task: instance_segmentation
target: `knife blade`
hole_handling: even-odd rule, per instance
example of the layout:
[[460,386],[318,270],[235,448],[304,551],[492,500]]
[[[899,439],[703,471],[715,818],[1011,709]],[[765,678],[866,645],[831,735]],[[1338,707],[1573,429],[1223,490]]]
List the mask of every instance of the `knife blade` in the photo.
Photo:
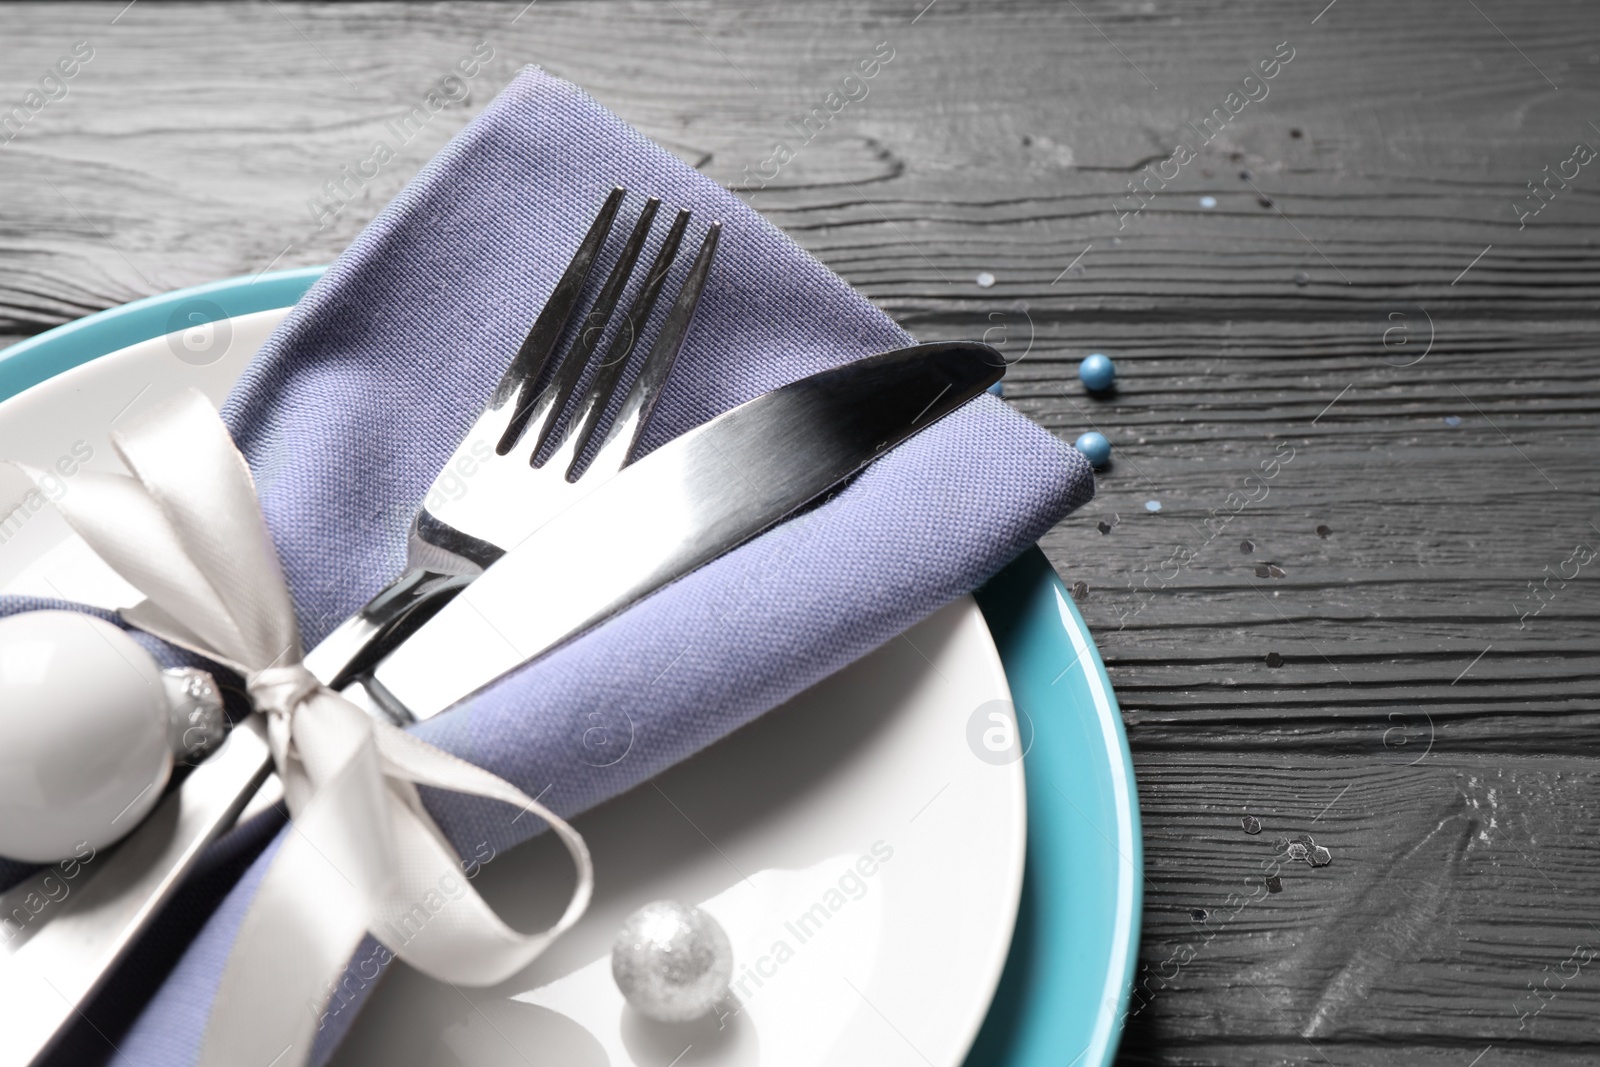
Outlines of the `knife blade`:
[[732,409],[641,459],[518,544],[377,666],[366,688],[390,712],[429,718],[519,666],[583,632],[774,525],[998,381],[1006,367],[998,351],[976,342],[948,342],[915,346],[862,359],[797,381]]

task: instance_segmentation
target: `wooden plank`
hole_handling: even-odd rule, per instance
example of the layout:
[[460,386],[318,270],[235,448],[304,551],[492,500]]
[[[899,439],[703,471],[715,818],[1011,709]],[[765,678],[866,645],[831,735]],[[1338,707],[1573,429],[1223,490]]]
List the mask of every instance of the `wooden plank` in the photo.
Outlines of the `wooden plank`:
[[[1146,929],[1128,1048],[1131,1061],[1214,1062],[1185,1056],[1190,1040],[1215,1046],[1220,1033],[1246,1040],[1222,1059],[1235,1063],[1310,1062],[1410,1062],[1414,1047],[1434,1044],[1441,1063],[1467,1049],[1535,1050],[1560,1062],[1579,1062],[1600,1000],[1600,904],[1594,900],[1594,824],[1588,812],[1600,774],[1595,758],[1442,757],[1437,751],[1408,766],[1397,751],[1389,760],[1261,753],[1219,763],[1211,753],[1166,754],[1138,760],[1148,855]],[[1332,862],[1322,868],[1283,859],[1275,842],[1303,834],[1330,850]],[[1259,820],[1259,834],[1246,834],[1241,821],[1247,814]],[[1281,880],[1279,893],[1264,884],[1274,874]]]
[[[329,260],[525,61],[573,79],[644,132],[731,187],[923,338],[986,336],[1014,357],[1008,399],[1065,438],[1099,426],[1117,450],[1094,503],[1043,542],[1098,636],[1122,703],[1139,770],[1149,872],[1141,983],[1163,983],[1128,1025],[1123,1062],[1167,1064],[1592,1062],[1599,971],[1586,963],[1546,1005],[1533,990],[1594,937],[1594,731],[1600,723],[1600,562],[1576,562],[1600,543],[1596,465],[1600,364],[1594,350],[1600,174],[1586,165],[1521,226],[1529,185],[1600,136],[1600,16],[1581,3],[1184,3],[917,0],[474,5],[162,5],[15,5],[0,11],[0,114],[82,39],[95,56],[0,154],[0,343],[126,300],[195,282]],[[482,41],[495,49],[485,70],[320,227],[309,203]],[[1326,841],[1334,863],[1286,870],[1282,888],[1232,914],[1228,893],[1251,893],[1280,831]],[[796,124],[883,42],[894,50],[869,89],[803,140]],[[1264,58],[1290,48],[1294,58],[1204,146],[1196,129]],[[1120,388],[1109,399],[1084,396],[1075,361],[1101,348],[1118,360]],[[772,180],[751,183],[780,139],[797,151]],[[1158,170],[1181,140],[1198,152],[1168,180]],[[1237,828],[1247,811],[1267,825],[1258,837]]]

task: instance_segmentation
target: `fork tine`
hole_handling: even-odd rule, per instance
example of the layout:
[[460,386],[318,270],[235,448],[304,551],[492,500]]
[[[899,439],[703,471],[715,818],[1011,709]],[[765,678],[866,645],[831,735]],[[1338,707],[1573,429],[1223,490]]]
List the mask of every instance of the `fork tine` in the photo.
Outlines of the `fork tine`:
[[535,393],[537,379],[525,379],[517,406],[496,447],[497,454],[504,455],[512,449],[531,423],[537,423],[536,454],[560,418],[602,334],[636,262],[660,202],[658,198],[652,197],[647,201],[622,253],[607,279],[571,345],[561,357],[556,373],[549,383]]
[[647,202],[622,254],[585,320],[582,332],[574,344],[574,349],[581,349],[581,358],[569,358],[559,372],[563,380],[560,394],[554,401],[550,416],[540,425],[529,459],[530,465],[539,466],[538,457],[561,424],[560,416],[564,412],[610,323],[644,246],[660,203],[659,198],[651,197]]
[[594,262],[609,232],[626,192],[621,185],[611,191],[583,240],[541,311],[494,393],[490,403],[491,409],[497,409],[505,404],[525,381],[538,379],[546,368],[567,322],[576,306]]
[[581,429],[569,434],[563,448],[572,461],[565,474],[569,480],[614,395],[620,379],[637,342],[651,315],[668,273],[675,260],[691,216],[689,210],[680,210],[651,267],[645,283],[636,297],[600,363],[582,403],[569,422],[569,428],[581,425]]
[[[719,221],[711,224],[673,306],[591,466],[602,469],[619,469],[633,461],[639,441],[662,391],[662,386],[682,346],[700,300],[717,247],[722,225]],[[572,467],[566,477],[572,479]]]

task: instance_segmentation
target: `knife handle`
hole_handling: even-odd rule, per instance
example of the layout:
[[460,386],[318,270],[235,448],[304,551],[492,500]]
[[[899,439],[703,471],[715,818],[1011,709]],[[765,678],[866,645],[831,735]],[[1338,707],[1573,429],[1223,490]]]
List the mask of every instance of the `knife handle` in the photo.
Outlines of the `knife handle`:
[[[5,1004],[6,1025],[0,1029],[0,1067],[25,1067],[40,1060],[159,911],[210,843],[231,826],[273,768],[261,716],[251,716],[232,730],[221,748],[163,797],[148,817],[122,841],[79,862],[70,875],[52,866],[34,877],[55,880],[55,891],[40,894],[50,902],[0,945],[0,1003]],[[27,880],[0,899],[29,889]]]

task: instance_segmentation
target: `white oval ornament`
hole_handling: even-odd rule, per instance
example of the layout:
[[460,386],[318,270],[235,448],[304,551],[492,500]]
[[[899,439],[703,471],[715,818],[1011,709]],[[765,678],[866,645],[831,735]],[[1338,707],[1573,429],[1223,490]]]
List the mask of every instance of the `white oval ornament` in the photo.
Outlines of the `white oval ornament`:
[[172,773],[175,758],[215,744],[222,732],[221,703],[208,675],[198,671],[163,672],[151,654],[119,628],[92,616],[66,611],[38,611],[0,618],[0,856],[43,864],[60,860],[86,845],[100,849],[128,834],[155,805]]

